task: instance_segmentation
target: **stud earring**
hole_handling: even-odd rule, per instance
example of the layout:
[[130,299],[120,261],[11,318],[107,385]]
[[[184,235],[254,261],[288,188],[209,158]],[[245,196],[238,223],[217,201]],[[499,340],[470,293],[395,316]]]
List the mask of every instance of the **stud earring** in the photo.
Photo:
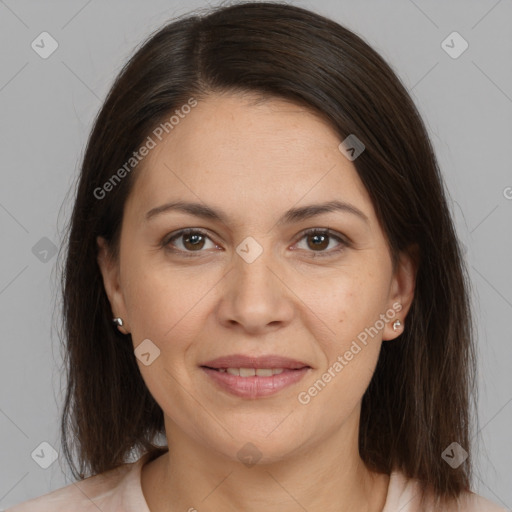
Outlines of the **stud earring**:
[[397,331],[402,325],[403,324],[399,321],[401,320],[397,320],[393,323],[393,327],[394,331]]
[[123,325],[123,320],[119,317],[113,318],[113,323],[118,327],[124,326]]

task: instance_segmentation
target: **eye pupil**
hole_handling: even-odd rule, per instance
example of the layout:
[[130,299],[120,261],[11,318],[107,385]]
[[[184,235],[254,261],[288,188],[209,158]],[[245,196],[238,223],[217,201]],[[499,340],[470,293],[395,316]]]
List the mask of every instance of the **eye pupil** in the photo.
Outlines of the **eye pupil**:
[[311,248],[321,249],[325,249],[328,245],[328,240],[329,236],[324,234],[312,234],[314,235],[310,235],[310,239],[314,239],[320,243],[314,242]]
[[191,234],[184,237],[184,244],[185,248],[190,242],[192,249],[202,248],[201,241],[204,245],[204,239],[203,235],[199,234]]
[[[303,234],[301,240],[307,240],[306,244],[311,257],[337,254],[341,249],[330,251],[327,250],[331,240],[333,237],[341,247],[346,246],[348,244],[338,237],[325,230],[312,230]],[[172,252],[178,252],[184,255],[194,253],[201,254],[207,239],[211,239],[208,235],[196,230],[184,230],[164,242],[164,247],[171,246],[176,248],[174,244],[174,240],[181,240],[182,248]]]

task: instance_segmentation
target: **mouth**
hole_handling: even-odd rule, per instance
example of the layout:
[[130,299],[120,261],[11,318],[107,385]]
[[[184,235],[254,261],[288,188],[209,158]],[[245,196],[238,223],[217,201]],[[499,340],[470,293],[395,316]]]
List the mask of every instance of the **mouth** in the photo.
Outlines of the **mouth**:
[[253,399],[272,395],[291,385],[297,383],[313,368],[304,362],[275,355],[255,357],[240,355],[234,355],[218,358],[200,365],[200,367],[213,382],[219,387],[230,394],[243,398]]
[[278,355],[250,356],[239,354],[233,355],[225,356],[214,359],[201,364],[200,366],[217,370],[230,369],[273,369],[292,370],[301,369],[305,367],[310,367],[307,363]]
[[[233,367],[225,368],[215,368],[203,367],[218,371],[222,373],[227,373],[233,375],[239,376],[244,378],[256,376],[261,377],[271,377],[274,375],[278,375],[284,372],[285,370],[284,368],[231,368]],[[296,369],[292,370],[286,370],[287,371],[296,371]]]

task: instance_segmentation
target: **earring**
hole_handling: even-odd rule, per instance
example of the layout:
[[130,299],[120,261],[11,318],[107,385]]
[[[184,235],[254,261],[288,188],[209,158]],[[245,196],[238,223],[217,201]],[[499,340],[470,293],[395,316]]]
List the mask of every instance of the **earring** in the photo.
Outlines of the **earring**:
[[393,323],[393,327],[394,331],[396,331],[401,327],[402,323],[398,319]]
[[123,320],[119,317],[113,318],[113,323],[116,324],[117,327],[119,327],[123,326]]

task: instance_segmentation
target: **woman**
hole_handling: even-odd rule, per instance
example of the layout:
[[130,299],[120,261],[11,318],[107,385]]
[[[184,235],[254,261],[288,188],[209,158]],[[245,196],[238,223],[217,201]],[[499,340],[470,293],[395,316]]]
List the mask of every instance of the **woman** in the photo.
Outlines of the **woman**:
[[[467,279],[435,156],[419,114],[402,84],[382,58],[359,37],[330,20],[300,8],[278,3],[246,3],[176,20],[154,34],[123,68],[98,116],[86,149],[71,223],[63,287],[67,348],[68,388],[62,420],[63,447],[77,483],[12,508],[13,512],[47,510],[151,512],[240,510],[247,511],[497,511],[501,508],[471,492],[470,413],[475,364]],[[155,441],[165,434],[164,447]]]

